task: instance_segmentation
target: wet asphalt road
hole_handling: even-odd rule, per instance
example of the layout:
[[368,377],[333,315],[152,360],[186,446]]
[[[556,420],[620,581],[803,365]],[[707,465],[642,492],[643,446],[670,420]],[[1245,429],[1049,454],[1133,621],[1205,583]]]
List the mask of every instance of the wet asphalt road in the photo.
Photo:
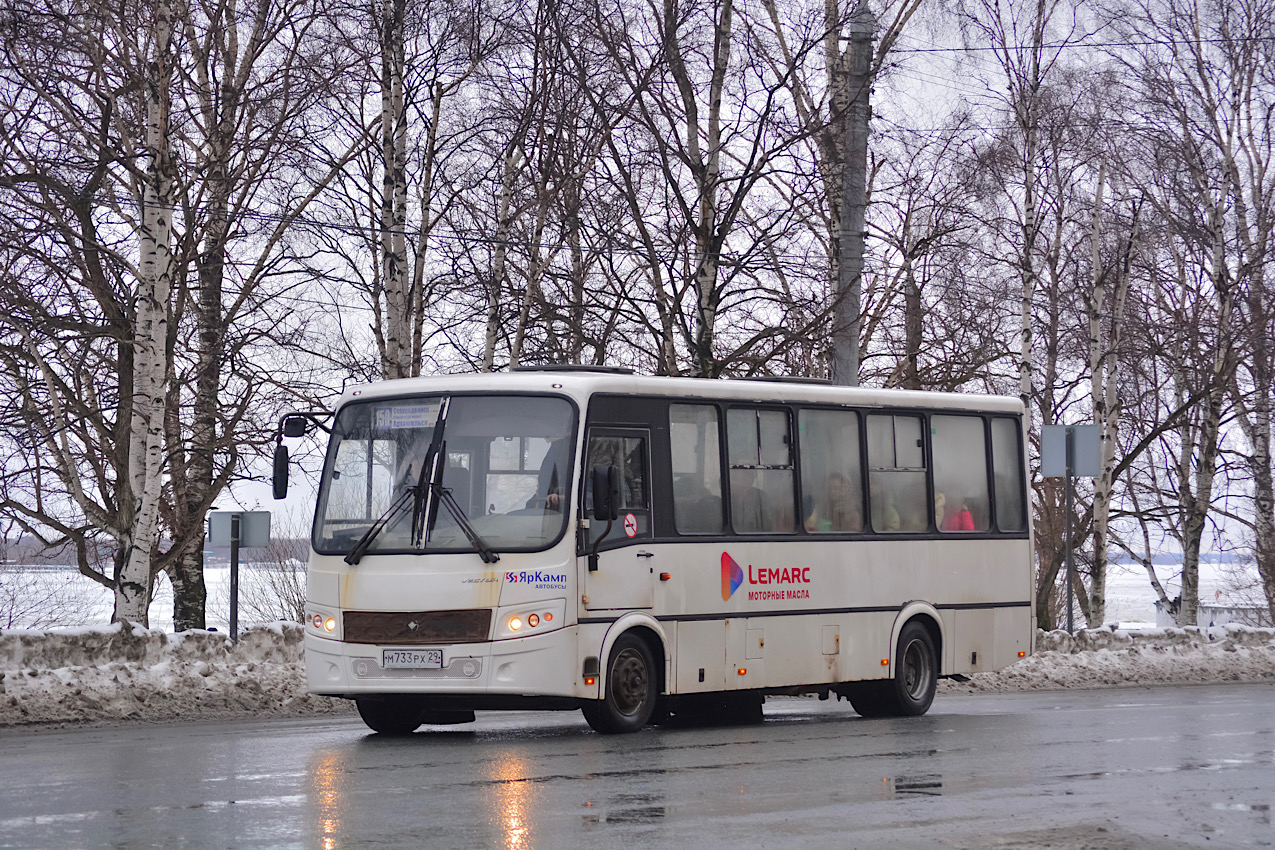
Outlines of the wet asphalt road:
[[861,720],[845,702],[787,699],[768,702],[765,723],[750,726],[652,729],[633,736],[603,737],[591,732],[578,714],[480,714],[476,725],[424,730],[405,740],[370,735],[357,719],[173,725],[64,732],[0,732],[0,848],[185,847],[323,848],[402,847],[607,848],[611,847],[1120,848],[1275,846],[1275,684],[938,698],[927,717],[904,720]]

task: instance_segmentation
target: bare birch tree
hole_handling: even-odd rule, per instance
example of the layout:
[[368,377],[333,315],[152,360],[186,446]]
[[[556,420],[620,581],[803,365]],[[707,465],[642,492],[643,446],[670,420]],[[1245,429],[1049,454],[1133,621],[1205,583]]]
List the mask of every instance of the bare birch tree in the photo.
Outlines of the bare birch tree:
[[[1227,420],[1246,394],[1234,393],[1237,365],[1244,357],[1245,332],[1237,327],[1245,297],[1265,263],[1269,229],[1272,184],[1265,171],[1271,143],[1268,118],[1255,119],[1254,98],[1271,97],[1255,84],[1259,67],[1271,61],[1254,45],[1254,34],[1270,28],[1271,9],[1263,3],[1167,3],[1136,3],[1116,8],[1112,23],[1131,47],[1120,55],[1135,91],[1143,121],[1133,129],[1145,158],[1130,158],[1134,175],[1166,228],[1159,249],[1174,271],[1161,288],[1157,304],[1178,336],[1165,348],[1167,381],[1175,409],[1189,409],[1175,424],[1171,442],[1162,445],[1163,469],[1146,471],[1138,484],[1160,509],[1168,534],[1182,549],[1181,596],[1169,606],[1179,625],[1194,624],[1198,605],[1198,572],[1202,546],[1213,508]],[[1258,427],[1251,432],[1255,448],[1263,442]]]
[[[170,331],[174,220],[177,194],[171,144],[176,45],[171,6],[161,2],[129,9],[13,7],[4,28],[6,58],[4,169],[0,182],[10,215],[4,241],[6,254],[15,261],[4,270],[4,366],[16,389],[14,421],[25,435],[16,448],[30,466],[5,466],[3,510],[28,532],[53,544],[72,542],[81,571],[115,593],[114,619],[146,624],[161,527],[165,402],[171,374]],[[109,566],[92,556],[100,536],[114,542]],[[102,34],[110,33],[113,50],[108,50]]]

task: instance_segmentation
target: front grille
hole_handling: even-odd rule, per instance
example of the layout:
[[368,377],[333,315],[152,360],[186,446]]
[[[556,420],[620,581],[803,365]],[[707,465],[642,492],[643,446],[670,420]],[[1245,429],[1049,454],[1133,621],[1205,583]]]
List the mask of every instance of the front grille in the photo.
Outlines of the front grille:
[[492,615],[491,609],[465,609],[463,610],[412,612],[368,612],[348,611],[343,614],[343,640],[350,643],[408,645],[436,645],[480,642],[488,640]]

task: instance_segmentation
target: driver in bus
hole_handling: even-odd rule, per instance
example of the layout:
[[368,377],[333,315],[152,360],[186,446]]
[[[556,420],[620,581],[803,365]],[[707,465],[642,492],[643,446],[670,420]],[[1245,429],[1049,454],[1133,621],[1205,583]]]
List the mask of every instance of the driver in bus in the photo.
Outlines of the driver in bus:
[[538,480],[537,492],[526,504],[527,509],[542,507],[547,511],[562,511],[562,494],[565,475],[561,468],[565,459],[567,439],[554,440],[550,446],[541,465]]

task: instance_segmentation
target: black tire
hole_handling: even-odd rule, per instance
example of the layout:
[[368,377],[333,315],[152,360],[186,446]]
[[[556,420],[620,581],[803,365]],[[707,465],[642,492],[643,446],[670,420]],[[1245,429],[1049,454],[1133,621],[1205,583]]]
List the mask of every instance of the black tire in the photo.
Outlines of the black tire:
[[603,681],[603,699],[584,704],[582,711],[586,720],[595,731],[604,734],[619,734],[639,731],[650,721],[659,697],[658,671],[651,650],[645,641],[630,632],[618,638],[611,651]]
[[866,718],[912,716],[924,715],[928,710],[936,692],[938,672],[937,654],[933,638],[922,623],[913,621],[906,624],[900,634],[894,663],[894,676],[889,679],[849,683],[840,687],[838,692],[848,698],[857,713]]
[[869,682],[859,683],[847,688],[843,692],[848,698],[856,713],[865,718],[873,718],[887,716],[888,712],[883,699],[884,686],[888,686],[892,683],[888,682]]
[[360,697],[355,699],[358,711],[365,724],[374,732],[389,736],[402,736],[411,734],[421,725],[424,709],[419,701],[404,696],[390,695],[382,697]]
[[886,682],[882,696],[887,713],[892,716],[920,716],[928,711],[936,692],[938,673],[937,655],[934,642],[928,630],[919,622],[913,621],[906,624],[900,634],[895,658],[894,677]]

